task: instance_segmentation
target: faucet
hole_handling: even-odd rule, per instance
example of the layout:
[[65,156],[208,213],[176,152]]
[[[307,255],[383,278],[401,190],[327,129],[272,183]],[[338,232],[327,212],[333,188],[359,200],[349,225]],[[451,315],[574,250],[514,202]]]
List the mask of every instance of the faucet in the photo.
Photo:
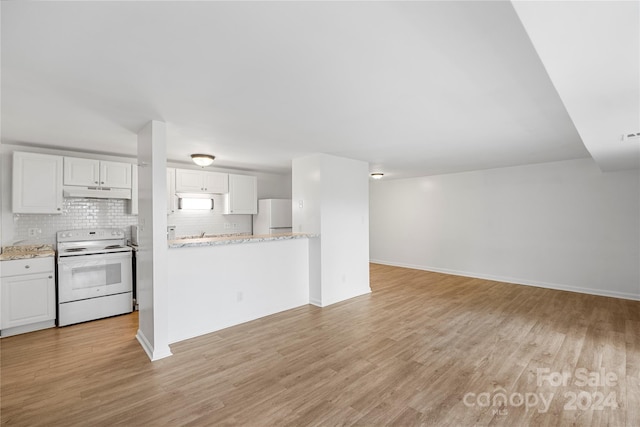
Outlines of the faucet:
[[204,230],[200,235],[200,238],[204,238],[205,234]]

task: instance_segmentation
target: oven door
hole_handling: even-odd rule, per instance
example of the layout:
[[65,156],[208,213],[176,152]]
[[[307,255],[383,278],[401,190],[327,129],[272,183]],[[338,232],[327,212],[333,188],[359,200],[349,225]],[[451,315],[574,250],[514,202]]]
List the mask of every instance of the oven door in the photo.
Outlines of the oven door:
[[60,257],[58,261],[58,302],[62,303],[122,293],[132,292],[132,267],[131,252],[85,255]]

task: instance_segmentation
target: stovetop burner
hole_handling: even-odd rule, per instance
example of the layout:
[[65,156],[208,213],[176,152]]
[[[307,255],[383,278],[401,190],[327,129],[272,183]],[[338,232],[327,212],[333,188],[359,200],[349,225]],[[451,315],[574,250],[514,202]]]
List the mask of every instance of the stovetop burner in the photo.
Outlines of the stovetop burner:
[[116,249],[123,248],[123,246],[121,245],[117,245],[117,244],[115,245],[110,245],[105,247],[104,249]]

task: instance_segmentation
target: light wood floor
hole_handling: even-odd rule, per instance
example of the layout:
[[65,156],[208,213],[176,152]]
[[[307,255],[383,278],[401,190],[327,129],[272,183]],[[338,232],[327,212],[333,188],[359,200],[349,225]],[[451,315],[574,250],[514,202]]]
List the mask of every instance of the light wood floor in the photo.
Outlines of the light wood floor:
[[[53,329],[1,339],[1,421],[8,425],[105,425],[386,425],[519,425],[640,426],[640,302],[570,293],[377,265],[370,266],[373,293],[322,309],[306,306],[171,346],[174,356],[151,364],[135,339],[137,315],[122,316],[59,329]],[[601,371],[610,377],[607,385],[580,385],[581,378]],[[492,406],[489,400],[502,391],[508,398],[507,404]],[[549,382],[565,372],[571,376],[565,385],[555,386]],[[539,394],[550,402],[546,412]],[[572,393],[579,398],[572,411]],[[530,403],[527,411],[519,396]],[[548,374],[540,375],[538,369],[548,369]]]

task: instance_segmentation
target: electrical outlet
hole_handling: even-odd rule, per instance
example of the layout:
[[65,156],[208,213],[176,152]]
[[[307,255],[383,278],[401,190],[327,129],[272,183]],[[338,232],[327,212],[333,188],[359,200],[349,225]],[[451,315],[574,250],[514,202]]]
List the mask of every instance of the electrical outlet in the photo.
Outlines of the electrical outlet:
[[28,231],[28,236],[33,237],[37,236],[40,232],[41,234],[41,230],[37,228],[29,228]]
[[238,224],[237,223],[233,223],[232,226],[233,229],[237,229],[238,228]]
[[225,223],[224,226],[225,229],[229,229],[231,228],[231,224],[229,223]]

